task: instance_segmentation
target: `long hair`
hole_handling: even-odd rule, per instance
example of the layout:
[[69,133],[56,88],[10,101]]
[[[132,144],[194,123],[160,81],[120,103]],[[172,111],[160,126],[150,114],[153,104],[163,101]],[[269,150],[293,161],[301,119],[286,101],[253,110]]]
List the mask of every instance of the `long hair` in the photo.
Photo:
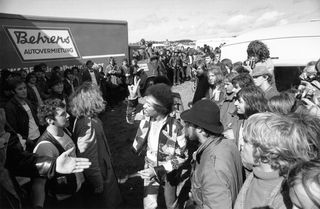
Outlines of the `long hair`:
[[244,138],[253,145],[253,156],[256,163],[262,162],[270,165],[272,169],[279,170],[280,175],[286,175],[289,169],[297,163],[303,161],[309,161],[314,154],[310,154],[311,150],[308,142],[306,133],[297,122],[287,117],[268,112],[264,113],[258,113],[253,115],[248,119],[246,121],[244,125],[243,134]]
[[273,97],[269,99],[268,104],[269,110],[272,112],[281,114],[286,115],[292,112],[294,108],[293,108],[296,103],[296,99],[293,94],[289,94],[289,93],[284,92],[279,95],[273,96]]
[[305,133],[307,142],[308,142],[309,148],[310,149],[309,154],[310,159],[320,159],[320,119],[316,116],[305,113],[301,112],[303,113],[297,113],[289,114],[287,117],[291,120],[295,122],[301,130]]
[[313,160],[305,162],[301,162],[295,166],[290,170],[288,175],[287,182],[289,189],[293,188],[297,185],[301,184],[310,200],[318,207],[316,208],[320,208],[320,196],[319,198],[320,190],[320,159],[315,159],[317,160]]
[[256,113],[264,112],[268,111],[267,100],[265,99],[263,91],[259,88],[255,86],[247,86],[249,87],[242,88],[237,94],[237,99],[242,98],[246,104],[245,107],[245,111],[244,115],[246,119],[247,118]]
[[206,73],[212,72],[216,77],[215,83],[214,85],[218,86],[222,85],[224,80],[224,76],[221,70],[220,66],[219,66],[213,65],[215,66],[211,66],[208,68],[208,72]]
[[101,91],[100,91],[98,86],[90,82],[86,82],[76,89],[76,90],[70,97],[70,110],[72,114],[76,117],[83,116],[93,116],[98,114],[104,110],[105,108],[105,103],[101,95]]

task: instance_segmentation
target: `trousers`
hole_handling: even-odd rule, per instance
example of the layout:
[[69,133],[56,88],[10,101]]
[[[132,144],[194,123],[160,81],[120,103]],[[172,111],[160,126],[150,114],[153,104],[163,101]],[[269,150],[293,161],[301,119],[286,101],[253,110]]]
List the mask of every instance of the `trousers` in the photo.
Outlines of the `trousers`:
[[[168,182],[166,178],[165,177],[165,181],[164,185],[160,185],[156,180],[157,179],[154,178],[150,179],[144,179],[144,197],[143,201],[144,209],[156,209],[158,206],[158,197],[160,186],[163,186],[164,196],[165,202],[167,209],[172,209],[176,208],[177,202],[177,194],[176,196],[177,187],[172,185]],[[145,168],[148,168],[148,164],[145,164]]]

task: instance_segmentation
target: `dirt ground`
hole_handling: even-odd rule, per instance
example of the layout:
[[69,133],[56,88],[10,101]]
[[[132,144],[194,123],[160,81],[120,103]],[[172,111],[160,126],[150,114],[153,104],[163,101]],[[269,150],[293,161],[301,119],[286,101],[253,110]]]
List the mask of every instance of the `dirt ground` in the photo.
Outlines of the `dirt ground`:
[[[112,110],[107,109],[105,113],[101,116],[108,141],[111,148],[114,168],[118,178],[123,178],[127,174],[132,174],[139,170],[143,169],[144,159],[143,157],[139,157],[131,151],[132,142],[137,130],[139,121],[132,125],[131,124],[127,124],[125,118],[126,104],[123,103]],[[143,180],[139,177],[129,178],[125,184],[119,184],[124,201],[120,208],[143,208]],[[192,100],[193,95],[192,88],[192,82],[188,81],[178,86],[175,86],[171,89],[175,92],[179,92],[182,98],[184,109],[187,109],[187,103]],[[160,208],[164,207],[163,199],[160,195]]]

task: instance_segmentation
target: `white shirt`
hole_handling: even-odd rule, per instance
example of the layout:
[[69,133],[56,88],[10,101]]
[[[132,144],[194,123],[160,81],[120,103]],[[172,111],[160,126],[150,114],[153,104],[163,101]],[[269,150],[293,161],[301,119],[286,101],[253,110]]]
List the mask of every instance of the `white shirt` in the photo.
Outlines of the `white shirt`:
[[165,118],[159,121],[150,121],[150,128],[147,141],[147,152],[146,154],[147,158],[153,162],[157,162],[157,154],[158,150],[159,138],[160,132],[167,119],[167,117],[165,117]]
[[92,83],[98,85],[94,71],[91,72],[89,69],[89,72],[91,77]]
[[241,151],[243,147],[244,143],[243,137],[243,133],[244,123],[242,123],[239,130],[239,134],[238,147],[239,151]]

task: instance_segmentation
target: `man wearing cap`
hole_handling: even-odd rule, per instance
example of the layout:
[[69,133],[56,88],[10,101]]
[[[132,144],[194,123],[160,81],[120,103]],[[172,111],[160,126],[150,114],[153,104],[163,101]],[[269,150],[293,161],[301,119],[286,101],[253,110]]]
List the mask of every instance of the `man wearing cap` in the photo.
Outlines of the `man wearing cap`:
[[273,77],[269,70],[268,70],[266,66],[261,66],[261,65],[255,67],[252,72],[253,81],[257,87],[261,88],[265,95],[265,98],[268,100],[274,96],[279,95],[279,93],[277,90],[275,85],[273,85]]
[[[145,103],[142,111],[135,115],[134,120],[140,120],[140,124],[133,143],[133,150],[139,155],[145,155],[145,169],[138,172],[138,173],[144,180],[144,199],[143,201],[145,209],[154,209],[158,207],[157,200],[158,192],[160,186],[164,186],[164,194],[167,208],[175,208],[176,191],[176,187],[171,185],[167,180],[167,175],[170,175],[184,163],[188,157],[186,146],[186,140],[183,128],[179,121],[169,115],[172,110],[174,102],[170,86],[160,83],[148,87],[145,94]],[[135,79],[134,84],[128,87],[130,94],[128,98],[128,106],[134,109],[138,102],[137,93],[139,82]]]
[[240,154],[234,142],[223,137],[222,133],[224,129],[220,121],[220,113],[218,106],[213,102],[209,100],[200,100],[194,104],[190,110],[185,111],[181,114],[181,118],[186,122],[185,132],[187,137],[191,140],[198,140],[200,144],[199,148],[193,154],[193,169],[191,179],[191,192],[189,201],[187,203],[187,208],[205,208],[224,209],[233,208],[237,195],[243,183],[242,172],[242,166]]

